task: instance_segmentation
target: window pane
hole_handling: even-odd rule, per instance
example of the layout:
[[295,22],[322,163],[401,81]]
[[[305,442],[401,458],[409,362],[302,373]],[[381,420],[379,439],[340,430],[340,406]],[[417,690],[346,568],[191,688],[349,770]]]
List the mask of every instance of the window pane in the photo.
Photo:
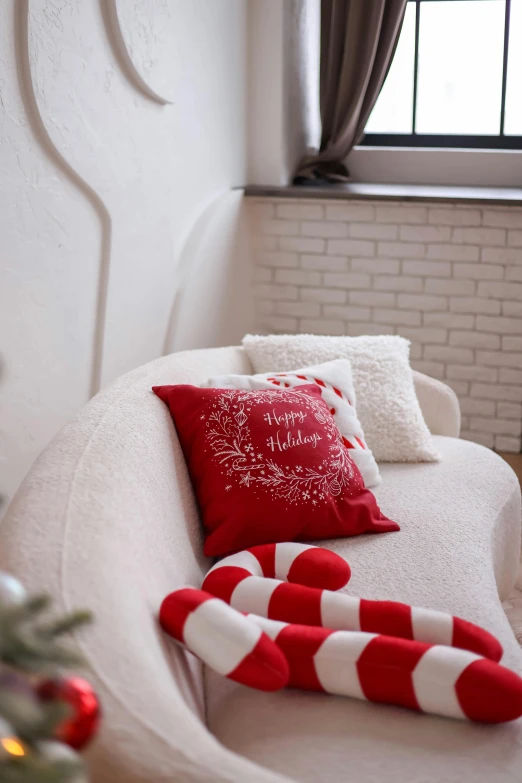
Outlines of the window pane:
[[420,14],[417,113],[416,128],[417,133],[445,134],[496,135],[500,130],[500,118],[505,4],[503,0],[442,0],[438,2],[421,2]]
[[522,0],[512,0],[511,7],[510,30],[506,97],[505,118],[505,134],[522,135]]
[[415,3],[408,3],[398,45],[386,80],[365,129],[367,133],[412,133],[413,82],[415,31]]

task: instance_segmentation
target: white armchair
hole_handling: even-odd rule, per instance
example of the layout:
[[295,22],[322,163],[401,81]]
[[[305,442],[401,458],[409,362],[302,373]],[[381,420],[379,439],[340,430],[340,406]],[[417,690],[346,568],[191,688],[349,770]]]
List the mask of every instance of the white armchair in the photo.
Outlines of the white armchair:
[[[74,639],[92,669],[89,673],[105,709],[101,733],[88,755],[94,783],[219,783],[283,783],[291,780],[336,783],[346,780],[412,783],[440,780],[507,783],[517,779],[522,763],[522,727],[518,724],[491,729],[352,700],[286,690],[275,694],[256,693],[204,671],[198,662],[162,636],[155,617],[165,594],[186,583],[198,585],[210,563],[203,557],[197,511],[183,457],[166,407],[149,391],[152,384],[200,383],[213,374],[251,371],[243,349],[234,347],[170,355],[135,370],[98,395],[40,456],[15,498],[0,529],[0,566],[21,578],[30,589],[48,591],[63,611],[73,606],[89,606],[96,614],[96,625]],[[354,572],[347,591],[369,597],[386,597],[447,610],[484,625],[503,641],[506,663],[522,672],[522,655],[500,606],[498,593],[505,596],[515,581],[520,541],[520,491],[514,474],[499,457],[478,445],[458,440],[459,414],[455,395],[444,385],[416,373],[415,382],[423,413],[444,457],[440,464],[382,465],[383,481],[376,494],[384,512],[401,523],[402,532],[381,536],[367,536],[324,543],[348,558]]]

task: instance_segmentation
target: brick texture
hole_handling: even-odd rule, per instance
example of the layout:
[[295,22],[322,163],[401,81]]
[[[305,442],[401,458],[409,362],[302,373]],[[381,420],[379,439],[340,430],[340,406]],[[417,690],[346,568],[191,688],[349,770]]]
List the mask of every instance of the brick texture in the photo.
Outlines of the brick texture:
[[412,367],[450,384],[459,397],[463,416],[462,436],[497,450],[521,451],[522,413],[522,208],[447,204],[386,203],[377,200],[340,202],[267,198],[248,198],[253,237],[257,329],[264,332],[287,333],[309,332],[334,335],[399,334],[411,340]]

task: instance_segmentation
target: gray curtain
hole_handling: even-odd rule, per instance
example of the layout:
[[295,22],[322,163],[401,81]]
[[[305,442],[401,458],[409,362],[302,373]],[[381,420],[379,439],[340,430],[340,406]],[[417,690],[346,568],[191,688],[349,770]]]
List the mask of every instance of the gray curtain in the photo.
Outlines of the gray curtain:
[[321,0],[320,106],[322,125],[321,147],[318,153],[303,160],[297,170],[294,182],[299,183],[311,180],[342,182],[350,179],[344,160],[354,145],[360,141],[367,121],[382,87],[394,54],[403,21],[407,0]]

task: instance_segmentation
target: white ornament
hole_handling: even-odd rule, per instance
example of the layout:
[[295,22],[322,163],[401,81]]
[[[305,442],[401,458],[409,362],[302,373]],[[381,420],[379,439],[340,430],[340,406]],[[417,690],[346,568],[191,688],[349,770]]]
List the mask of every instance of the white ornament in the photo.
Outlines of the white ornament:
[[[73,762],[81,765],[81,757],[72,748],[60,742],[52,740],[45,740],[37,743],[36,747],[38,752],[45,758],[50,761],[56,761]],[[79,770],[78,774],[70,780],[70,783],[88,783],[88,778],[83,770]]]
[[0,604],[7,606],[19,605],[26,599],[26,592],[22,584],[16,578],[5,572],[0,571]]

